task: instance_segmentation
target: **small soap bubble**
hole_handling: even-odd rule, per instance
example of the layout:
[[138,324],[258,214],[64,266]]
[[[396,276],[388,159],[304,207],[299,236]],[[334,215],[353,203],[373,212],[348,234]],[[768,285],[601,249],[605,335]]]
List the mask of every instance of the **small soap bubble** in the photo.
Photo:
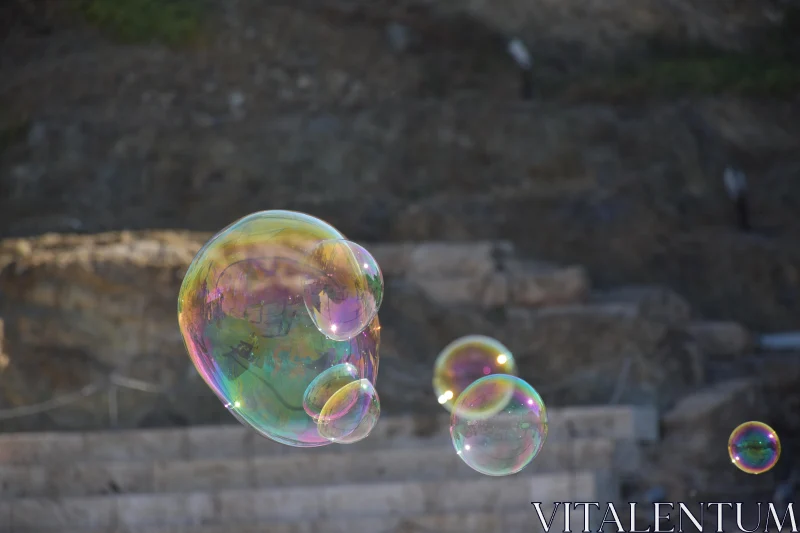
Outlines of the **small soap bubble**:
[[[537,456],[545,443],[548,431],[548,421],[544,401],[533,387],[518,377],[508,375],[494,374],[477,380],[463,391],[456,401],[451,416],[451,438],[456,452],[467,465],[480,473],[491,476],[504,476],[519,472]],[[500,411],[485,406],[497,404],[501,400],[505,405]]]
[[318,421],[319,434],[333,442],[346,444],[355,442],[363,439],[372,431],[380,415],[380,404],[377,392],[369,380],[363,379],[349,383],[335,392],[322,408]]
[[[477,380],[486,376],[496,374],[517,375],[516,364],[510,350],[498,341],[490,337],[479,335],[471,335],[457,339],[444,348],[438,356],[434,365],[433,387],[439,403],[450,412],[458,397],[465,389]],[[502,409],[503,405],[498,403],[497,408]]]
[[360,379],[374,383],[377,378],[380,325],[376,314],[362,331],[344,341],[336,341],[322,334],[309,316],[303,297],[305,282],[316,273],[307,262],[308,255],[323,241],[341,240],[344,235],[326,222],[305,214],[287,211],[265,211],[246,216],[223,229],[203,246],[190,265],[182,283],[178,299],[178,315],[181,334],[195,368],[233,416],[265,437],[290,446],[309,447],[328,445],[331,441],[319,433],[316,420],[305,410],[304,397],[311,382],[328,369],[343,364],[353,365]]
[[749,474],[762,474],[772,469],[779,460],[781,452],[781,444],[777,434],[769,425],[756,421],[749,421],[740,425],[731,433],[728,443],[728,452],[733,463],[741,470]]
[[310,383],[304,395],[303,406],[306,412],[313,420],[318,421],[322,409],[334,394],[345,386],[360,379],[357,368],[353,365],[349,363],[334,366],[324,371]]
[[321,241],[309,254],[308,261],[312,274],[305,283],[303,296],[306,307],[312,321],[325,336],[334,340],[347,340],[364,330],[376,315],[382,302],[384,285],[382,273],[377,263],[370,253],[358,244],[341,239]]

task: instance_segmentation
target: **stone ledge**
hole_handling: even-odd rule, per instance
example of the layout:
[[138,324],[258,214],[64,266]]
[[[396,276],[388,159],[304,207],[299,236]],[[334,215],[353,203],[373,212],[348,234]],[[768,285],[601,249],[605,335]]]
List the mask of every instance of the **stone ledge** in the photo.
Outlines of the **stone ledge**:
[[[38,464],[54,462],[91,460],[110,461],[132,461],[158,458],[167,459],[235,456],[261,454],[289,454],[294,449],[257,436],[254,432],[240,425],[223,426],[200,426],[183,429],[72,433],[30,433],[0,434],[0,464]],[[643,406],[601,406],[555,409],[548,410],[550,422],[548,442],[577,438],[592,438],[620,440],[653,441],[658,438],[658,417],[654,408]],[[354,450],[373,449],[388,446],[398,448],[428,445],[438,439],[441,443],[449,438],[449,416],[443,414],[435,417],[407,416],[388,417],[381,420],[367,440],[346,447]],[[421,428],[431,428],[427,431],[421,432]]]
[[28,499],[0,502],[0,516],[10,517],[7,523],[15,533],[56,529],[61,532],[68,528],[134,528],[138,531],[157,526],[190,526],[235,520],[249,522],[261,520],[279,521],[302,521],[343,518],[355,514],[360,515],[368,508],[373,515],[414,517],[428,512],[439,513],[463,511],[474,512],[501,512],[505,510],[526,509],[532,500],[550,504],[555,501],[613,501],[619,496],[619,489],[614,476],[607,472],[576,472],[558,474],[522,475],[504,478],[479,477],[469,481],[382,483],[270,489],[223,490],[207,493],[175,494],[122,495],[88,498]]
[[[390,482],[448,479],[471,479],[476,473],[464,465],[447,440],[440,443],[416,447],[363,450],[340,446],[276,455],[243,455],[231,458],[177,459],[156,459],[137,461],[68,463],[47,465],[0,465],[0,498],[70,497],[107,495],[113,486],[118,493],[181,493],[207,490],[303,486],[342,483]],[[616,441],[609,439],[585,438],[545,446],[539,455],[525,470],[526,474],[607,468],[611,465],[622,474],[634,474],[640,465],[639,448],[632,442]]]

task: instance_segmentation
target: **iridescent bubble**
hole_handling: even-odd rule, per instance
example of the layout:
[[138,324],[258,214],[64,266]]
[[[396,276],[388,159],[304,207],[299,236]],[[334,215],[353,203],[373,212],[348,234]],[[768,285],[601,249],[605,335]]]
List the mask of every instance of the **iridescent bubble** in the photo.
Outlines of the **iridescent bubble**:
[[[543,400],[532,386],[515,376],[495,374],[477,380],[464,390],[455,403],[451,419],[451,438],[457,453],[468,466],[483,474],[491,476],[503,476],[519,472],[533,460],[541,450],[546,440],[548,429],[547,413]],[[485,406],[497,404],[500,400],[505,403],[504,408],[498,412]]]
[[312,320],[323,334],[334,340],[346,340],[363,331],[376,315],[382,302],[384,287],[382,273],[377,263],[370,253],[358,244],[342,239],[321,241],[309,254],[308,261],[315,274],[306,281],[304,293],[304,301]]
[[307,260],[310,252],[322,241],[342,238],[341,233],[327,223],[308,215],[286,211],[264,211],[246,216],[221,231],[202,247],[189,267],[179,293],[178,314],[181,333],[192,361],[206,383],[239,420],[270,439],[292,446],[311,447],[329,444],[330,440],[320,435],[315,420],[304,410],[303,399],[310,383],[325,370],[337,365],[349,363],[355,367],[360,377],[374,383],[377,377],[380,327],[377,315],[365,330],[347,341],[335,341],[320,333],[305,308],[303,293],[305,281],[316,274]]
[[373,429],[380,415],[380,404],[377,392],[369,380],[362,379],[346,385],[333,394],[324,406],[320,414],[318,424],[320,434],[331,441],[344,444],[356,442],[366,437]]
[[728,452],[733,463],[741,470],[749,474],[762,474],[772,469],[779,460],[781,452],[781,444],[777,434],[769,425],[756,421],[749,421],[740,425],[731,433],[728,443]]
[[322,409],[334,394],[345,386],[360,379],[358,372],[355,366],[349,363],[336,365],[324,371],[310,383],[304,395],[303,402],[303,406],[307,414],[314,420],[318,420]]
[[[513,356],[508,348],[495,339],[486,336],[476,335],[471,335],[457,339],[444,348],[435,361],[434,368],[433,387],[439,403],[443,405],[448,411],[452,411],[453,404],[461,393],[469,386],[477,380],[486,376],[494,374],[517,375],[517,368]],[[497,404],[497,409],[502,409],[502,404]]]

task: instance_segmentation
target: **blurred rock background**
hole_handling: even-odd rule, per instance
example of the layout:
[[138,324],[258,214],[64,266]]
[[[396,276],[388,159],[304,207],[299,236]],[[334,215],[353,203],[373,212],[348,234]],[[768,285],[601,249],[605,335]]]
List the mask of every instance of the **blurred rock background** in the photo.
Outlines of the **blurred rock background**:
[[[756,334],[795,328],[800,311],[800,54],[800,8],[787,2],[712,2],[550,2],[545,0],[364,2],[349,0],[316,2],[88,0],[69,3],[15,0],[0,7],[0,238],[0,312],[6,331],[0,358],[0,408],[22,408],[94,386],[101,392],[58,409],[0,420],[2,431],[166,426],[231,421],[200,379],[184,354],[175,317],[175,294],[191,257],[211,233],[253,210],[296,209],[324,218],[375,253],[387,276],[380,389],[386,412],[432,410],[430,375],[433,358],[453,337],[474,332],[497,336],[514,351],[526,376],[552,404],[655,403],[663,414],[663,443],[653,449],[648,481],[670,488],[670,499],[694,498],[737,483],[757,493],[770,487],[732,471],[721,446],[732,428],[751,417],[775,424],[790,457],[797,444],[800,369],[795,355],[758,353]],[[728,166],[743,170],[749,178],[753,231],[740,231],[721,176]],[[534,57],[531,101],[520,100],[520,72],[505,50],[509,37],[523,38]],[[147,392],[114,385],[114,375],[157,386]]]

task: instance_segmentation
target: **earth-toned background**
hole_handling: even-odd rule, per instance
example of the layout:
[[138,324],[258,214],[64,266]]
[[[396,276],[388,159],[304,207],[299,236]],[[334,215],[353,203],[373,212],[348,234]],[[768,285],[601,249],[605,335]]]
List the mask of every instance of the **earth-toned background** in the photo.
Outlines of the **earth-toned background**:
[[[431,361],[457,335],[480,332],[501,338],[518,356],[522,373],[554,403],[654,402],[662,409],[666,441],[694,446],[696,460],[712,473],[726,457],[705,454],[707,439],[723,437],[746,411],[781,426],[788,452],[799,427],[797,356],[753,355],[755,334],[797,328],[800,307],[800,9],[790,3],[736,2],[593,2],[529,0],[368,2],[335,0],[313,2],[92,0],[61,2],[15,0],[0,7],[4,43],[0,57],[0,238],[0,314],[6,325],[0,365],[0,408],[22,408],[93,385],[115,371],[165,388],[157,394],[120,389],[116,420],[105,403],[87,399],[56,410],[0,420],[1,430],[160,426],[231,421],[195,374],[181,345],[174,312],[177,289],[191,257],[212,232],[255,210],[292,209],[315,214],[374,251],[387,276],[380,390],[386,411],[429,410]],[[741,231],[723,181],[728,166],[747,175],[753,230]],[[521,73],[506,51],[507,40],[517,36],[527,42],[533,57],[531,100],[521,99]],[[712,489],[723,482],[711,474],[673,480],[676,486]],[[670,472],[669,444],[653,460]],[[632,365],[630,384],[619,388],[619,369]],[[450,242],[419,251],[414,242]],[[701,426],[708,435],[686,441]]]

